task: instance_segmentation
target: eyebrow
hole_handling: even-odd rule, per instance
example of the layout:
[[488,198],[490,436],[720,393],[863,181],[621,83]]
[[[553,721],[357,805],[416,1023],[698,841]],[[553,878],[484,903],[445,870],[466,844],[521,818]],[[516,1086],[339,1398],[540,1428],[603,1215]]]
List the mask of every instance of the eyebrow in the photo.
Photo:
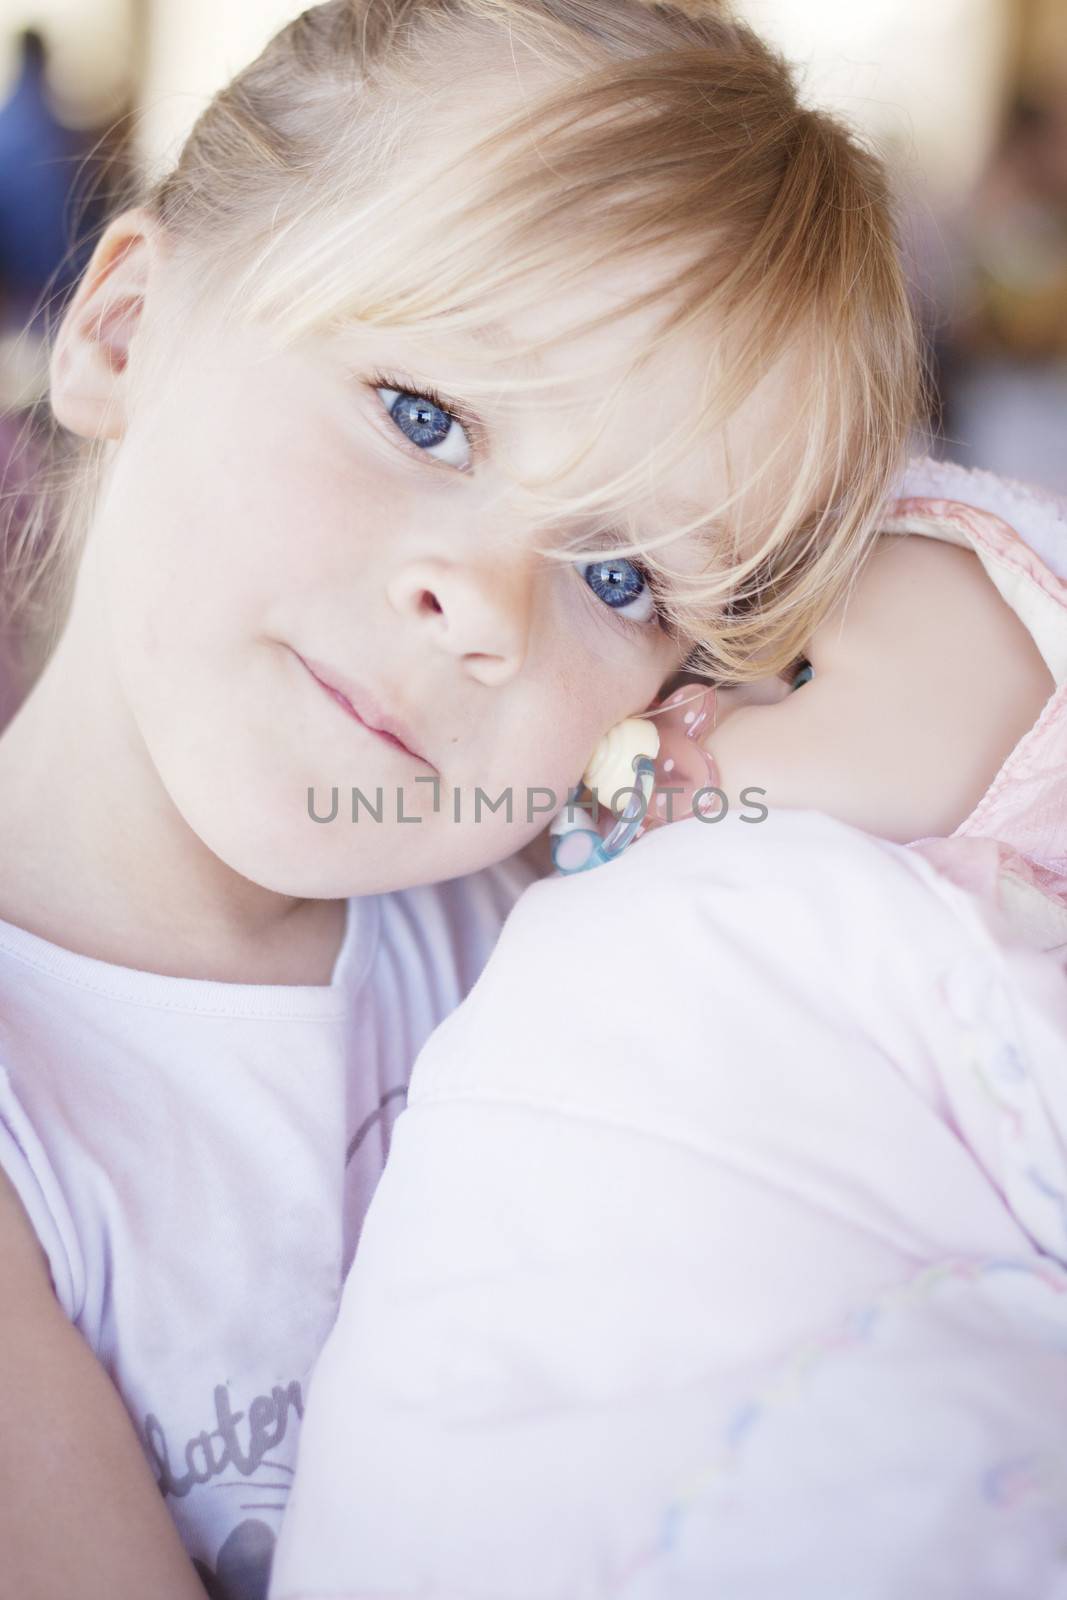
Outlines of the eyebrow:
[[482,323],[470,325],[466,330],[470,337],[481,343],[497,343],[507,346],[514,346],[514,341],[510,331],[502,321],[496,320],[489,320]]
[[[664,566],[687,578],[719,574],[724,570],[722,562],[731,560],[732,533],[723,516],[709,518],[709,507],[687,499],[670,502],[672,514],[678,512],[678,524],[702,518],[704,527],[692,528],[660,546],[655,553]],[[664,531],[662,526],[651,530],[653,534]],[[680,515],[687,510],[693,515]]]

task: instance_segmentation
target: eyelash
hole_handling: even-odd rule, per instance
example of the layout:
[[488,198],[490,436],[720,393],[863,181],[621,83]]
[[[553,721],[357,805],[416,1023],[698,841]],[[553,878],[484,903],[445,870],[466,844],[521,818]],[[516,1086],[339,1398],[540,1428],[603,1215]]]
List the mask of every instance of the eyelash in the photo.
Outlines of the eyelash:
[[[401,374],[376,371],[365,380],[372,391],[381,388],[391,389],[407,395],[428,400],[452,420],[458,422],[468,433],[475,462],[482,457],[488,437],[488,431],[482,419],[470,410],[461,402],[444,395],[431,385]],[[444,466],[406,440],[400,428],[394,428],[401,446],[410,455],[429,461],[430,466]],[[445,470],[455,473],[470,472],[469,468],[445,466]],[[388,418],[388,409],[382,401],[374,396]]]
[[[459,423],[469,435],[475,462],[483,456],[489,433],[482,419],[470,410],[461,402],[443,394],[432,385],[400,373],[376,370],[365,380],[372,393],[381,388],[428,400],[451,419]],[[669,626],[658,588],[650,573],[637,562],[632,562],[650,591],[655,609],[655,626],[667,633]],[[646,633],[651,624],[647,621],[639,622],[616,611],[611,614],[615,622],[638,633]],[[405,439],[400,429],[395,428],[399,443],[406,453],[429,461],[431,466],[441,466]],[[601,613],[611,609],[596,601],[596,610]],[[470,471],[452,466],[444,469],[451,472]],[[388,416],[388,408],[378,400],[384,414]],[[592,596],[592,592],[586,584],[586,592]]]

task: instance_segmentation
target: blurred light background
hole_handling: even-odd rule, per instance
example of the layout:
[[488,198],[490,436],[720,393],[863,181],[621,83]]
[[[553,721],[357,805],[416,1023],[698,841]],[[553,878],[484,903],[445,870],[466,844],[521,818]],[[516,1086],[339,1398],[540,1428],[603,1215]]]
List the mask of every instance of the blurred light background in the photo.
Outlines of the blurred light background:
[[[936,352],[942,393],[931,427],[937,452],[1067,491],[1067,121],[1067,0],[739,0],[738,9],[797,64],[808,100],[833,106],[874,137],[891,158],[902,203],[916,300]],[[0,0],[0,387],[0,406],[31,398],[42,382],[39,314],[28,338],[24,330],[46,294],[57,304],[86,258],[88,243],[106,208],[109,169],[130,154],[155,169],[167,165],[202,105],[300,7],[282,0]],[[41,69],[26,60],[25,29],[37,30],[46,53]]]
[[[796,64],[808,101],[832,106],[876,139],[893,166],[915,299],[933,351],[938,394],[921,447],[1067,494],[1067,0],[737,0],[737,8]],[[171,160],[201,106],[300,7],[281,0],[0,0],[0,473],[22,410],[43,390],[44,304],[54,313],[85,261],[107,209],[110,178],[131,155],[154,172]]]

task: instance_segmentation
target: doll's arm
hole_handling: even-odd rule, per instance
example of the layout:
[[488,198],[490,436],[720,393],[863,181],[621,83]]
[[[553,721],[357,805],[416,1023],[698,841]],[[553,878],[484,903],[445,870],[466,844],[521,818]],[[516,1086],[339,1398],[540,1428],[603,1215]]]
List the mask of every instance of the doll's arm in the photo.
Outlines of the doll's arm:
[[0,1373],[3,1377],[0,1440],[0,1590],[22,1600],[202,1600],[205,1595],[162,1500],[117,1391],[54,1295],[47,1260],[10,1180],[0,1168]]

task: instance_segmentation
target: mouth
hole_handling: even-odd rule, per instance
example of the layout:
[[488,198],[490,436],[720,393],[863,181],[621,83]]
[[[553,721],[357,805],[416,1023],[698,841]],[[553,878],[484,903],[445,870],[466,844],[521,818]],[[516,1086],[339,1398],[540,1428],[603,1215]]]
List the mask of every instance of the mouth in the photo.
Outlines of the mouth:
[[384,713],[372,697],[342,677],[324,664],[305,658],[294,650],[293,653],[311,676],[351,718],[382,741],[436,771],[432,763],[416,749],[411,741],[412,737],[401,721]]

